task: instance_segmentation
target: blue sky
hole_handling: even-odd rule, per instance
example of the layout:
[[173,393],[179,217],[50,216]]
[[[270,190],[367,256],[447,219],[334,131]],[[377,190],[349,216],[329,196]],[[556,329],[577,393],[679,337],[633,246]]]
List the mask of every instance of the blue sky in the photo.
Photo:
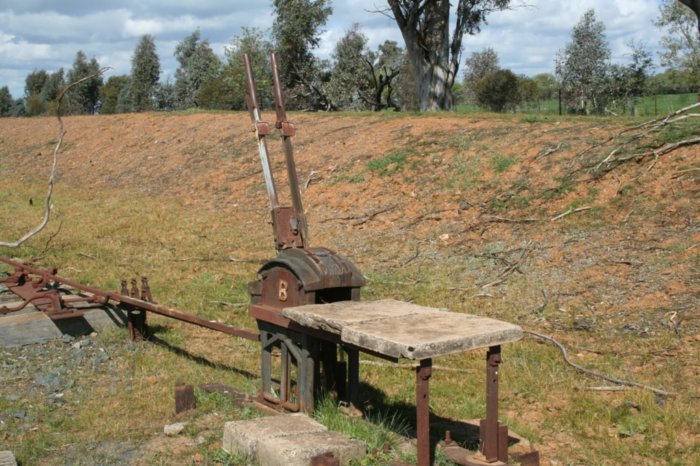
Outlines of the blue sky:
[[[221,57],[233,37],[239,34],[242,27],[255,27],[269,31],[273,21],[271,1],[209,0],[31,0],[0,0],[0,86],[8,85],[14,98],[23,97],[25,76],[34,70],[44,69],[51,72],[60,68],[69,69],[78,50],[84,51],[88,58],[96,58],[101,65],[113,68],[107,75],[129,74],[131,57],[139,38],[144,34],[151,34],[155,37],[162,70],[161,80],[173,77],[177,64],[173,56],[175,45],[197,28]],[[543,72],[552,72],[554,56],[569,41],[571,30],[587,9],[594,8],[598,19],[606,25],[606,35],[612,51],[612,61],[624,63],[628,61],[630,52],[627,45],[630,41],[641,42],[656,55],[661,32],[651,23],[658,15],[658,0],[522,0],[525,5],[489,16],[488,23],[478,35],[465,37],[463,59],[473,52],[492,46],[498,54],[502,65],[518,74],[532,75]],[[386,40],[395,40],[403,46],[401,35],[393,20],[373,11],[387,6],[383,0],[332,1],[333,13],[326,26],[317,54],[328,59],[336,42],[356,21],[373,48]]]

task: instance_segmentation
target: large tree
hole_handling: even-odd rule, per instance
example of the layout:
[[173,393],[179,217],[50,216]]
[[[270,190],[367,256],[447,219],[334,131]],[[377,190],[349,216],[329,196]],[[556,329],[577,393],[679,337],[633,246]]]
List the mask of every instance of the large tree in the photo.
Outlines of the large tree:
[[221,62],[213,51],[207,40],[201,40],[200,31],[196,30],[177,45],[174,54],[180,65],[176,71],[175,82],[175,107],[185,109],[199,106],[197,98],[202,84],[207,81],[216,77],[220,74]]
[[473,52],[465,61],[464,66],[464,95],[465,101],[470,102],[474,101],[476,94],[476,87],[481,79],[500,70],[499,58],[497,53],[492,47],[488,47],[480,51]]
[[700,35],[700,0],[679,0],[679,1],[692,10],[695,14],[697,18],[698,32]]
[[270,54],[272,50],[272,45],[261,30],[254,28],[247,28],[243,27],[240,35],[233,37],[230,44],[225,48],[226,61],[223,68],[222,79],[226,89],[226,96],[232,109],[239,110],[246,110],[246,101],[247,83],[244,64],[243,55],[248,54],[256,81],[257,95],[260,105],[264,108],[270,106],[273,100],[272,89],[272,82],[270,70]]
[[589,9],[584,14],[577,25],[572,29],[572,41],[568,43],[563,51],[559,51],[555,60],[555,70],[562,86],[562,98],[570,107],[579,112],[592,113],[600,113],[604,108],[606,93],[606,84],[608,77],[608,63],[610,55],[610,50],[605,35],[605,27],[603,23],[597,20],[593,9]]
[[137,112],[149,110],[153,109],[153,95],[154,87],[158,82],[160,74],[160,64],[153,36],[147,34],[142,36],[135,50],[132,60],[130,96],[132,100],[133,110]]
[[462,41],[464,34],[477,34],[489,13],[507,8],[511,0],[458,0],[455,7],[456,13],[454,28],[450,36],[450,0],[387,0],[404,39],[408,56],[417,85],[421,111],[451,110],[453,102],[452,90],[459,67],[462,49]]
[[[415,94],[412,83],[409,78],[410,73],[406,71],[406,62],[404,50],[394,41],[387,41],[379,45],[377,53],[367,55],[367,63],[369,68],[370,84],[370,91],[362,94],[362,98],[375,110],[390,108],[398,110],[408,102],[412,100],[412,96]],[[407,84],[404,88],[400,88],[405,84]]]
[[11,112],[14,101],[10,92],[8,86],[3,86],[0,90],[0,116],[9,116]]
[[335,107],[339,108],[359,110],[366,108],[366,101],[361,97],[368,92],[370,86],[369,65],[374,61],[374,57],[367,47],[368,38],[359,29],[359,24],[355,23],[336,44],[333,54],[333,64],[332,73],[328,87],[328,93]]
[[315,57],[312,52],[319,44],[323,26],[332,12],[329,0],[273,0],[273,7],[275,14],[272,32],[274,45],[277,54],[280,77],[288,92],[289,101],[288,106],[292,108],[328,108],[329,104],[324,85],[328,79],[326,64]]
[[700,18],[696,17],[699,1],[688,0],[683,2],[686,6],[674,0],[666,0],[660,6],[660,14],[654,24],[658,27],[664,29],[668,32],[661,40],[663,50],[661,54],[661,62],[663,66],[687,73],[695,86],[700,85]]
[[46,106],[44,101],[41,97],[41,92],[50,75],[44,70],[35,70],[25,77],[25,93],[26,111],[27,115],[32,116],[43,114],[46,110]]
[[[72,87],[69,95],[70,101],[68,110],[70,113],[85,114],[93,114],[97,109],[99,98],[99,89],[103,82],[101,75],[99,74],[100,68],[95,57],[88,61],[83,51],[78,51],[72,67],[67,74],[67,81],[69,84],[74,83],[79,83]],[[81,81],[84,78],[88,78]]]
[[129,85],[130,78],[126,75],[109,77],[107,81],[100,89],[101,113],[104,114],[111,114],[118,113],[119,96],[125,86]]
[[519,89],[517,76],[511,70],[498,70],[480,78],[475,88],[475,94],[477,102],[479,105],[495,112],[502,112],[508,107],[514,106],[519,101]]

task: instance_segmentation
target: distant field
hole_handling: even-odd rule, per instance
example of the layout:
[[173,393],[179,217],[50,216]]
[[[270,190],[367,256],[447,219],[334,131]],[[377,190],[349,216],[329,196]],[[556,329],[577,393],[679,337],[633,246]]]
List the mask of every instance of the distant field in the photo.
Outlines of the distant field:
[[[693,93],[685,94],[664,94],[649,96],[635,98],[634,107],[634,111],[631,113],[629,108],[624,109],[616,108],[613,110],[618,114],[624,114],[628,115],[632,113],[637,116],[653,116],[666,114],[685,107],[697,102],[697,94]],[[549,99],[547,100],[542,100],[525,108],[519,108],[517,113],[528,113],[559,114],[559,103],[557,99]],[[455,106],[456,113],[473,113],[483,111],[479,106],[472,104],[459,104]]]

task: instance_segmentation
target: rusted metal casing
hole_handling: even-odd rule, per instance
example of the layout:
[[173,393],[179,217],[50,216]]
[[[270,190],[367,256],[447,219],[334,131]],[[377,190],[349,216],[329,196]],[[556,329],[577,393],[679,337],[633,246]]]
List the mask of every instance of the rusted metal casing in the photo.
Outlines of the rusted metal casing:
[[295,306],[349,300],[359,300],[361,287],[365,285],[365,280],[358,268],[347,259],[326,248],[311,248],[307,249],[291,248],[281,250],[276,257],[265,264],[259,271],[260,279],[250,283],[249,288],[251,295],[250,315],[254,318],[287,327],[289,321],[280,315],[283,308]]

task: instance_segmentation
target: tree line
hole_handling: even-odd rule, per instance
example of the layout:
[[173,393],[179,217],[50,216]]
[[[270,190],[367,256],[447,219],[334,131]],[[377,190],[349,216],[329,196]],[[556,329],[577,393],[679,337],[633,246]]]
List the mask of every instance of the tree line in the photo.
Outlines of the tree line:
[[611,51],[605,35],[605,25],[597,19],[593,9],[586,11],[572,30],[570,42],[555,56],[555,72],[539,74],[533,77],[518,76],[510,70],[500,68],[498,54],[491,47],[473,53],[465,60],[464,81],[462,100],[493,111],[503,111],[511,109],[526,109],[541,100],[558,99],[566,113],[592,114],[613,113],[634,113],[635,97],[656,94],[675,94],[697,92],[700,81],[700,36],[696,31],[698,21],[691,10],[674,1],[662,4],[655,24],[659,27],[668,27],[671,33],[662,39],[661,64],[669,69],[659,74],[651,74],[655,64],[650,53],[642,43],[629,42],[629,62],[625,64],[614,64],[610,62]]
[[566,112],[592,114],[627,110],[634,97],[651,93],[694,92],[700,83],[700,37],[694,12],[675,0],[662,3],[656,25],[669,31],[662,41],[661,64],[669,70],[652,76],[653,60],[643,44],[630,44],[630,63],[623,65],[610,63],[610,49],[605,36],[605,25],[595,17],[594,9],[586,12],[571,32],[571,40],[554,58],[554,72],[530,77],[516,75],[513,71],[501,68],[496,52],[490,48],[474,52],[465,60],[462,83],[454,81],[460,65],[463,35],[477,33],[489,14],[509,7],[509,0],[458,0],[455,10],[456,22],[450,35],[449,0],[388,2],[387,14],[392,14],[404,37],[405,47],[388,40],[373,50],[368,47],[368,38],[355,23],[335,45],[330,61],[314,56],[324,27],[332,11],[329,0],[273,0],[274,22],[270,36],[255,28],[245,28],[226,45],[223,57],[219,57],[197,29],[177,44],[174,55],[179,65],[172,80],[160,81],[161,68],[153,35],[142,35],[132,55],[130,75],[112,76],[104,82],[95,58],[89,59],[79,50],[69,71],[35,70],[25,78],[25,96],[14,100],[7,87],[0,88],[0,116],[32,116],[55,112],[56,98],[63,86],[87,77],[69,93],[62,111],[68,114],[104,114],[158,110],[209,109],[244,110],[246,86],[242,55],[248,52],[257,80],[263,106],[272,103],[268,60],[270,52],[275,49],[289,109],[323,110],[426,110],[451,109],[454,103],[469,102],[494,112],[526,108],[539,100],[559,98]]

